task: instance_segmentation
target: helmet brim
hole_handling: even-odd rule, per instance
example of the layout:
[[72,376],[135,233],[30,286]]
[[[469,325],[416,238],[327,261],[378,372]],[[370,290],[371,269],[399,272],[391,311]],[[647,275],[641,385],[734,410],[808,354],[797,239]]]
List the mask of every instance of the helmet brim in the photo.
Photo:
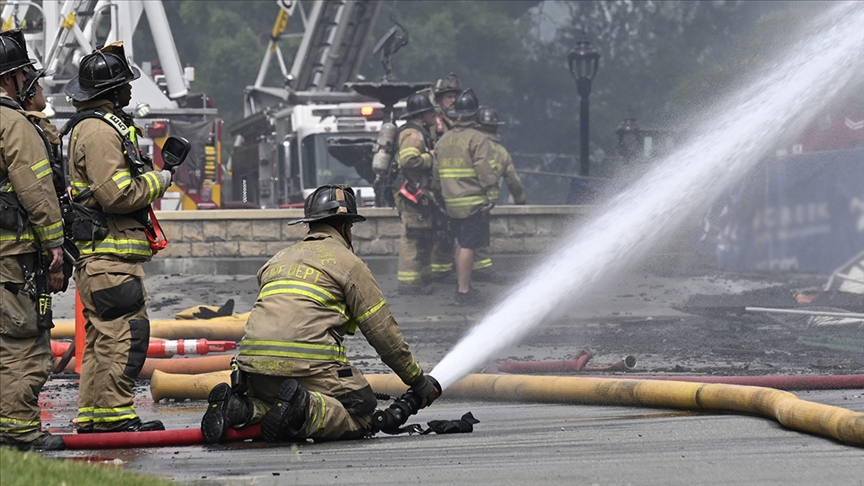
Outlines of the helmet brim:
[[451,110],[446,114],[451,118],[458,118],[469,117],[475,115],[479,112],[479,108],[474,110]]
[[424,113],[430,111],[434,111],[434,107],[435,106],[419,110],[416,110],[412,112],[407,112],[398,118],[402,120],[407,119],[416,115]]
[[65,90],[66,95],[76,101],[88,101],[99,95],[118,87],[131,82],[139,78],[141,74],[139,69],[131,65],[129,67],[133,75],[131,79],[104,87],[88,89],[81,86],[79,76],[76,76],[67,83]]
[[9,66],[4,67],[0,73],[2,75],[13,72],[17,70],[25,67],[34,65],[37,61],[34,59],[28,59],[28,62],[21,62],[20,64]]
[[346,220],[353,223],[367,221],[364,216],[357,214],[330,214],[326,215],[312,216],[291,220],[286,223],[289,225],[294,225],[304,223],[318,222],[330,219],[339,220]]

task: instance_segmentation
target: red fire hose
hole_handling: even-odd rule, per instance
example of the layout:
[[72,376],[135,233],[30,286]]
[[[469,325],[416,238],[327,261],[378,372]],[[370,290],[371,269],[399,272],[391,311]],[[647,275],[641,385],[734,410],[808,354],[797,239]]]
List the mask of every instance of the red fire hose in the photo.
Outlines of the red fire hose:
[[[236,349],[236,342],[232,341],[211,341],[204,339],[182,339],[178,340],[151,340],[147,352],[147,357],[169,357],[177,355],[205,355],[211,352],[224,352]],[[71,344],[70,342],[61,342],[51,340],[52,353],[54,357],[62,357]]]
[[489,367],[485,372],[490,373],[534,374],[545,373],[570,372],[585,371],[626,371],[632,369],[636,366],[636,358],[632,356],[627,356],[620,361],[608,366],[586,366],[587,362],[594,356],[587,348],[580,351],[574,358],[566,360],[546,361],[505,361]]
[[[80,450],[155,447],[160,447],[194,445],[201,445],[205,444],[201,429],[181,429],[158,431],[105,433],[71,434],[60,435],[63,439],[68,450]],[[229,429],[225,441],[241,441],[260,437],[260,425],[256,424],[238,429]]]

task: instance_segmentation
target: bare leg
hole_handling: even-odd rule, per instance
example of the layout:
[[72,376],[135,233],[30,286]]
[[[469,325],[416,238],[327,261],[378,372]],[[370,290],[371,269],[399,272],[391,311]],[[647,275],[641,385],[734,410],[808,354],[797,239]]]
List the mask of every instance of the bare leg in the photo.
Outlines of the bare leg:
[[457,290],[461,293],[466,293],[470,290],[470,286],[473,266],[474,250],[462,248],[457,243],[456,258],[457,284]]

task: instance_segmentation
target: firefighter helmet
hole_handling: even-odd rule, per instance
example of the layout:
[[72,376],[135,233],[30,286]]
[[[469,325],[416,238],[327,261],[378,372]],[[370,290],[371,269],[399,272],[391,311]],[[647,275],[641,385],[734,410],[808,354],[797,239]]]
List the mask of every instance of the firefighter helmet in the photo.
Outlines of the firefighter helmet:
[[37,69],[30,68],[25,74],[25,81],[22,90],[22,96],[25,98],[33,98],[36,94],[36,85],[39,79],[43,77],[52,75],[54,71],[48,71],[44,69],[35,70]]
[[296,219],[288,222],[289,225],[327,220],[346,220],[352,222],[366,221],[366,218],[358,214],[354,190],[349,185],[341,184],[328,184],[318,188],[306,198],[304,205],[304,218]]
[[36,61],[29,57],[23,32],[19,29],[0,31],[0,75],[6,74],[27,66],[33,65]]
[[79,75],[68,82],[65,93],[76,101],[85,101],[90,100],[101,94],[128,83],[140,77],[140,71],[128,63],[122,41],[118,41],[95,51],[82,59],[79,68]]
[[417,93],[410,96],[407,101],[406,112],[401,118],[406,119],[411,117],[434,109],[434,107],[428,97],[423,94]]
[[453,110],[448,113],[449,117],[461,118],[473,116],[479,111],[479,101],[472,89],[468,88],[461,93],[457,98],[453,106]]
[[452,72],[443,78],[437,80],[434,89],[434,94],[436,98],[448,92],[461,92],[462,90],[457,75]]
[[479,108],[478,115],[478,120],[480,124],[485,125],[494,126],[503,125],[507,123],[500,121],[496,110],[489,107],[484,106]]

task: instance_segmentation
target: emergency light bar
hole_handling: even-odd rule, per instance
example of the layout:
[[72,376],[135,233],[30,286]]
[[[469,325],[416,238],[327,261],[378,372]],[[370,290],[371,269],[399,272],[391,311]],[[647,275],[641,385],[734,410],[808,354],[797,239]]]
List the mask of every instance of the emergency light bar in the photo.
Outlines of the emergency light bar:
[[312,115],[323,118],[332,116],[337,118],[350,117],[363,117],[369,120],[373,120],[375,121],[383,119],[383,112],[379,109],[373,106],[361,106],[363,107],[345,108],[325,108],[312,110]]

